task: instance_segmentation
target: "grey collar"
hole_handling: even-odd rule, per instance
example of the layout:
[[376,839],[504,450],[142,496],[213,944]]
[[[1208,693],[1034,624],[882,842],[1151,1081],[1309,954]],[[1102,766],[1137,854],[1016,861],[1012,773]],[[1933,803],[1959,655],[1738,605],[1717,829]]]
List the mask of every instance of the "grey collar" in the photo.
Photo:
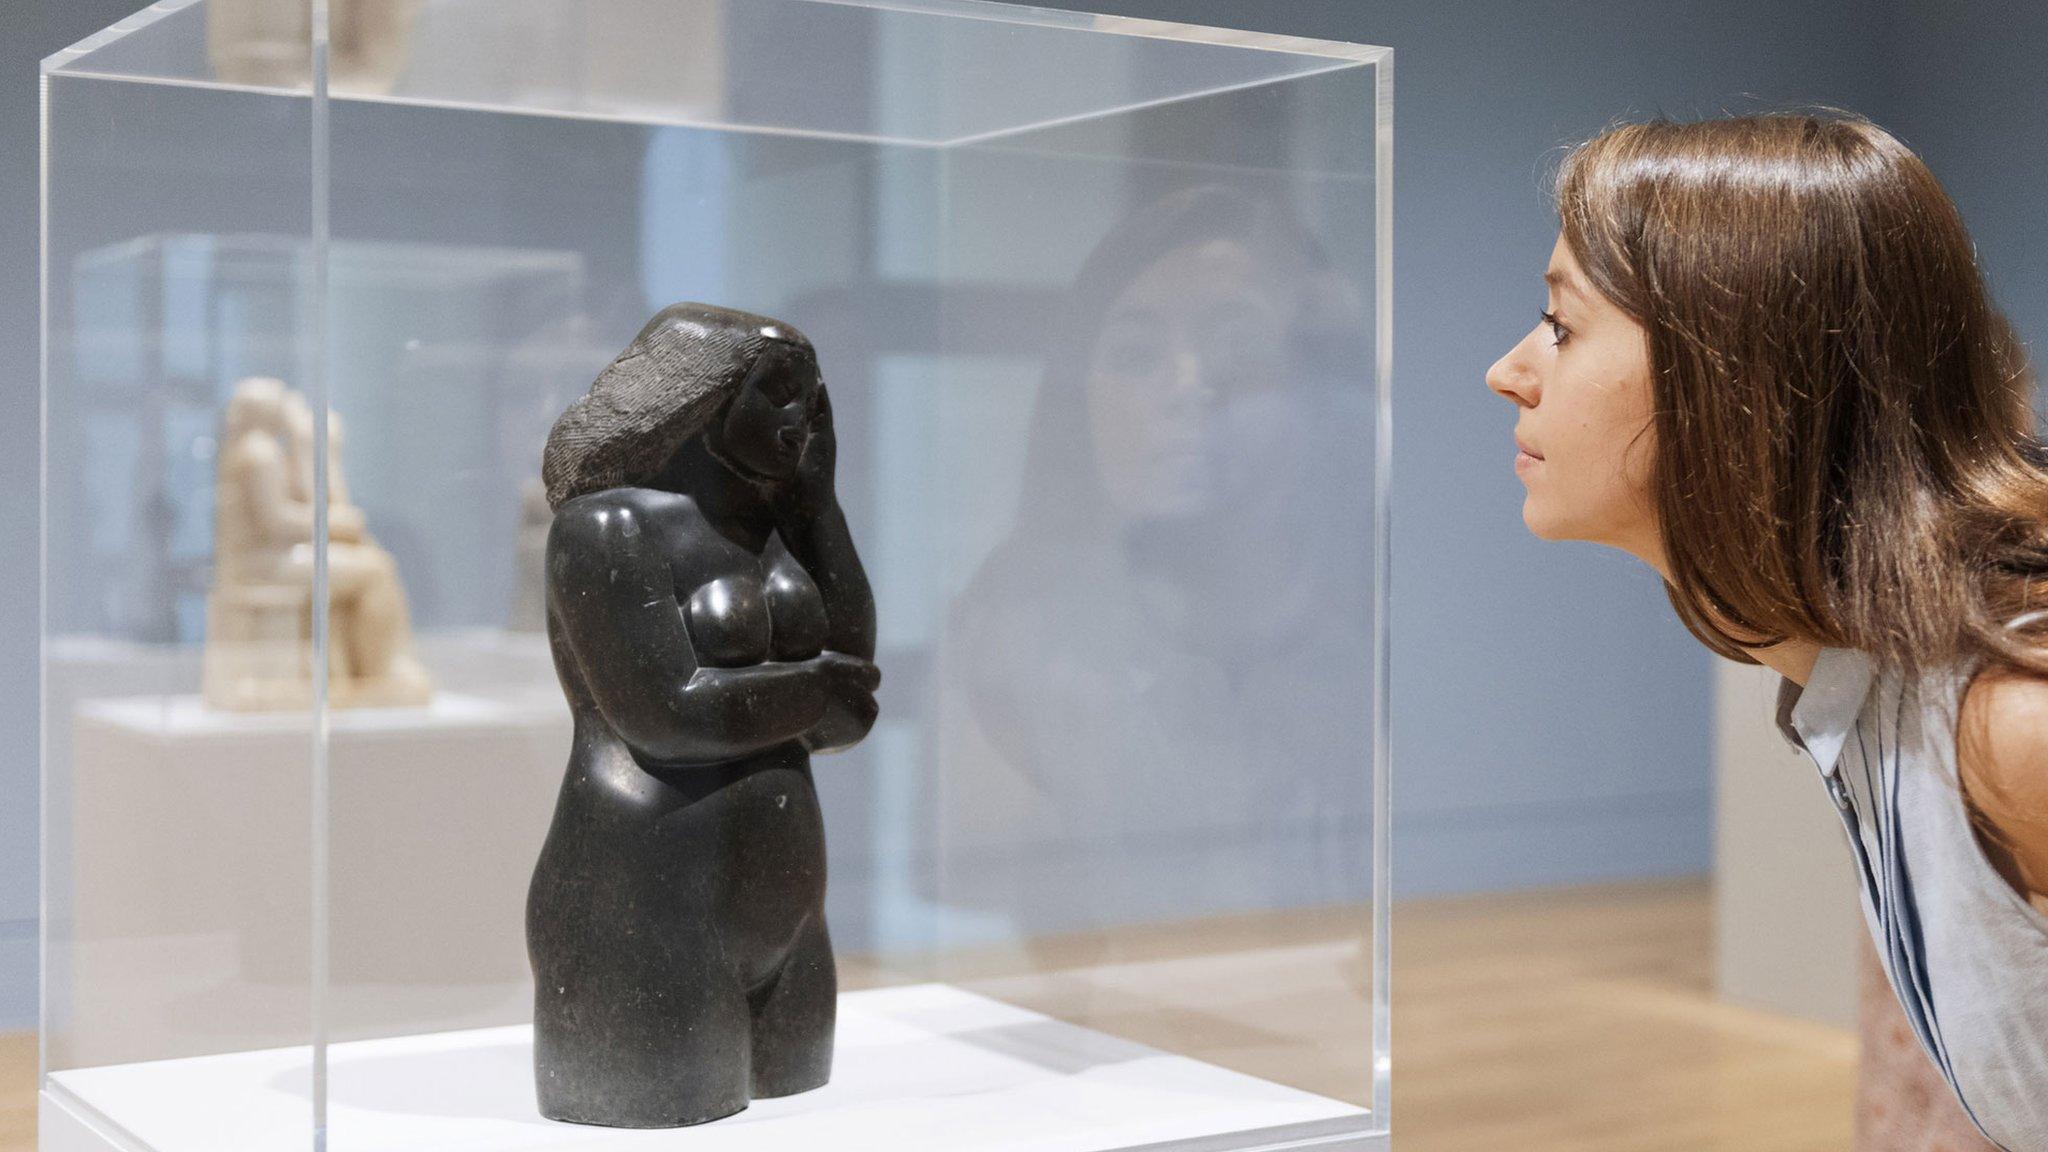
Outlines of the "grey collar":
[[1822,647],[1804,688],[1782,675],[1778,691],[1776,721],[1787,738],[1805,749],[1823,775],[1832,775],[1840,755],[1862,709],[1873,680],[1872,664],[1865,654],[1855,649]]

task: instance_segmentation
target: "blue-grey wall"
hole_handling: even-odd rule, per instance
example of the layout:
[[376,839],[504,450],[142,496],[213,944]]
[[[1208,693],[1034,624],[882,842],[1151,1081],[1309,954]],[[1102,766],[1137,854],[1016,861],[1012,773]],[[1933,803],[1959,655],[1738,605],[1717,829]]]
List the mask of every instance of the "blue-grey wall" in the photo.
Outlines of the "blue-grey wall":
[[2048,336],[2048,228],[2044,228],[2043,189],[2048,186],[2048,88],[2039,77],[2048,47],[2048,7],[1980,2],[1949,4],[1888,0],[1877,26],[1886,30],[1877,70],[1890,79],[1896,93],[1888,125],[1927,162],[1961,208],[1998,301],[2027,337]]
[[[1554,149],[1619,117],[1659,112],[1694,116],[1798,100],[1855,107],[1897,127],[1957,193],[2002,295],[2025,331],[2048,325],[2048,279],[2032,205],[2048,168],[2048,97],[2032,75],[2048,39],[2048,15],[1985,3],[1940,6],[1867,2],[1575,3],[1312,0],[1078,0],[1067,7],[1391,45],[1396,48],[1396,549],[1393,594],[1397,881],[1403,895],[1705,871],[1709,856],[1709,656],[1674,622],[1655,576],[1628,557],[1581,544],[1544,545],[1525,534],[1507,448],[1513,412],[1482,386],[1484,368],[1533,321],[1554,226],[1539,178]],[[9,0],[0,6],[0,260],[0,418],[0,540],[29,541],[36,531],[36,59],[139,6],[140,0]],[[31,548],[0,548],[0,1027],[30,1024],[34,1002],[36,570]]]

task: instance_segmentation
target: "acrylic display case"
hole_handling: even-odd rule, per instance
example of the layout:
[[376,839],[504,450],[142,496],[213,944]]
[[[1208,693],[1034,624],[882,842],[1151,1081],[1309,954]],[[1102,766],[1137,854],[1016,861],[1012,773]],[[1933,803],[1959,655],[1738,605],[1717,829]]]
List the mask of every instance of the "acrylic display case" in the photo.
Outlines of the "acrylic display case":
[[[880,1148],[1086,1150],[1384,1148],[1388,1116],[1386,587],[1389,461],[1391,54],[1387,49],[957,0],[166,0],[44,62],[44,851],[41,1147],[49,1152]],[[841,997],[832,1083],[698,1127],[641,1132],[548,1122],[535,1111],[524,899],[573,736],[545,637],[539,451],[553,420],[661,305],[699,299],[789,320],[813,340],[837,416],[839,490],[878,600],[881,721],[858,748],[817,759]],[[223,592],[239,552],[216,509],[243,486],[235,396],[246,379],[276,378],[307,399],[300,505],[290,571],[257,595]],[[338,526],[343,487],[397,588],[433,692],[425,702],[348,708],[336,695],[361,543]],[[297,654],[264,667],[303,690],[268,709],[210,703],[213,652],[253,626]]]

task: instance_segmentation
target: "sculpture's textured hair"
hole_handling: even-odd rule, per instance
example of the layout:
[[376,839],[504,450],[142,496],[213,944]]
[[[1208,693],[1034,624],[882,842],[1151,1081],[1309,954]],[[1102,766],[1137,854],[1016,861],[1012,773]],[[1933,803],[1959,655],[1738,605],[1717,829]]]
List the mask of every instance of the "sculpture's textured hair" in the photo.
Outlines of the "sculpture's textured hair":
[[1799,638],[1860,650],[1909,675],[1972,657],[2048,675],[2041,626],[2006,628],[2023,611],[2048,605],[2048,474],[2033,430],[2032,378],[2022,347],[1991,300],[1959,213],[1926,165],[1872,122],[1834,112],[1628,124],[1573,149],[1555,186],[1563,240],[1597,289],[1646,328],[1654,407],[1653,505],[1670,563],[1669,599],[1688,628],[1719,655],[1754,664],[1743,648]]
[[729,398],[738,391],[763,351],[776,344],[792,346],[804,357],[815,356],[808,339],[788,324],[749,313],[698,303],[678,303],[657,312],[619,356],[597,376],[588,394],[571,404],[553,426],[543,451],[542,476],[549,505],[555,509],[575,497],[609,488],[640,486],[658,474],[679,446],[710,423]]

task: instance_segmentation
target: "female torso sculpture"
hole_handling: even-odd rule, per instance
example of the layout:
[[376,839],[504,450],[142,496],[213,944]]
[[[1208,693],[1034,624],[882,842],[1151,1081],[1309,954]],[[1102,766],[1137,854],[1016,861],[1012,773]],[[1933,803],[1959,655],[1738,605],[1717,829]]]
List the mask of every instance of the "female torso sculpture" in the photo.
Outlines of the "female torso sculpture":
[[808,341],[778,321],[703,305],[678,305],[662,311],[554,427],[543,468],[556,514],[547,545],[548,628],[553,657],[576,723],[571,762],[529,894],[527,933],[536,982],[536,1075],[541,1112],[557,1119],[637,1128],[699,1124],[743,1109],[751,1098],[786,1095],[825,1084],[830,1071],[837,980],[824,915],[825,845],[809,755],[855,744],[875,720],[874,602],[832,487],[835,444],[828,401]]

